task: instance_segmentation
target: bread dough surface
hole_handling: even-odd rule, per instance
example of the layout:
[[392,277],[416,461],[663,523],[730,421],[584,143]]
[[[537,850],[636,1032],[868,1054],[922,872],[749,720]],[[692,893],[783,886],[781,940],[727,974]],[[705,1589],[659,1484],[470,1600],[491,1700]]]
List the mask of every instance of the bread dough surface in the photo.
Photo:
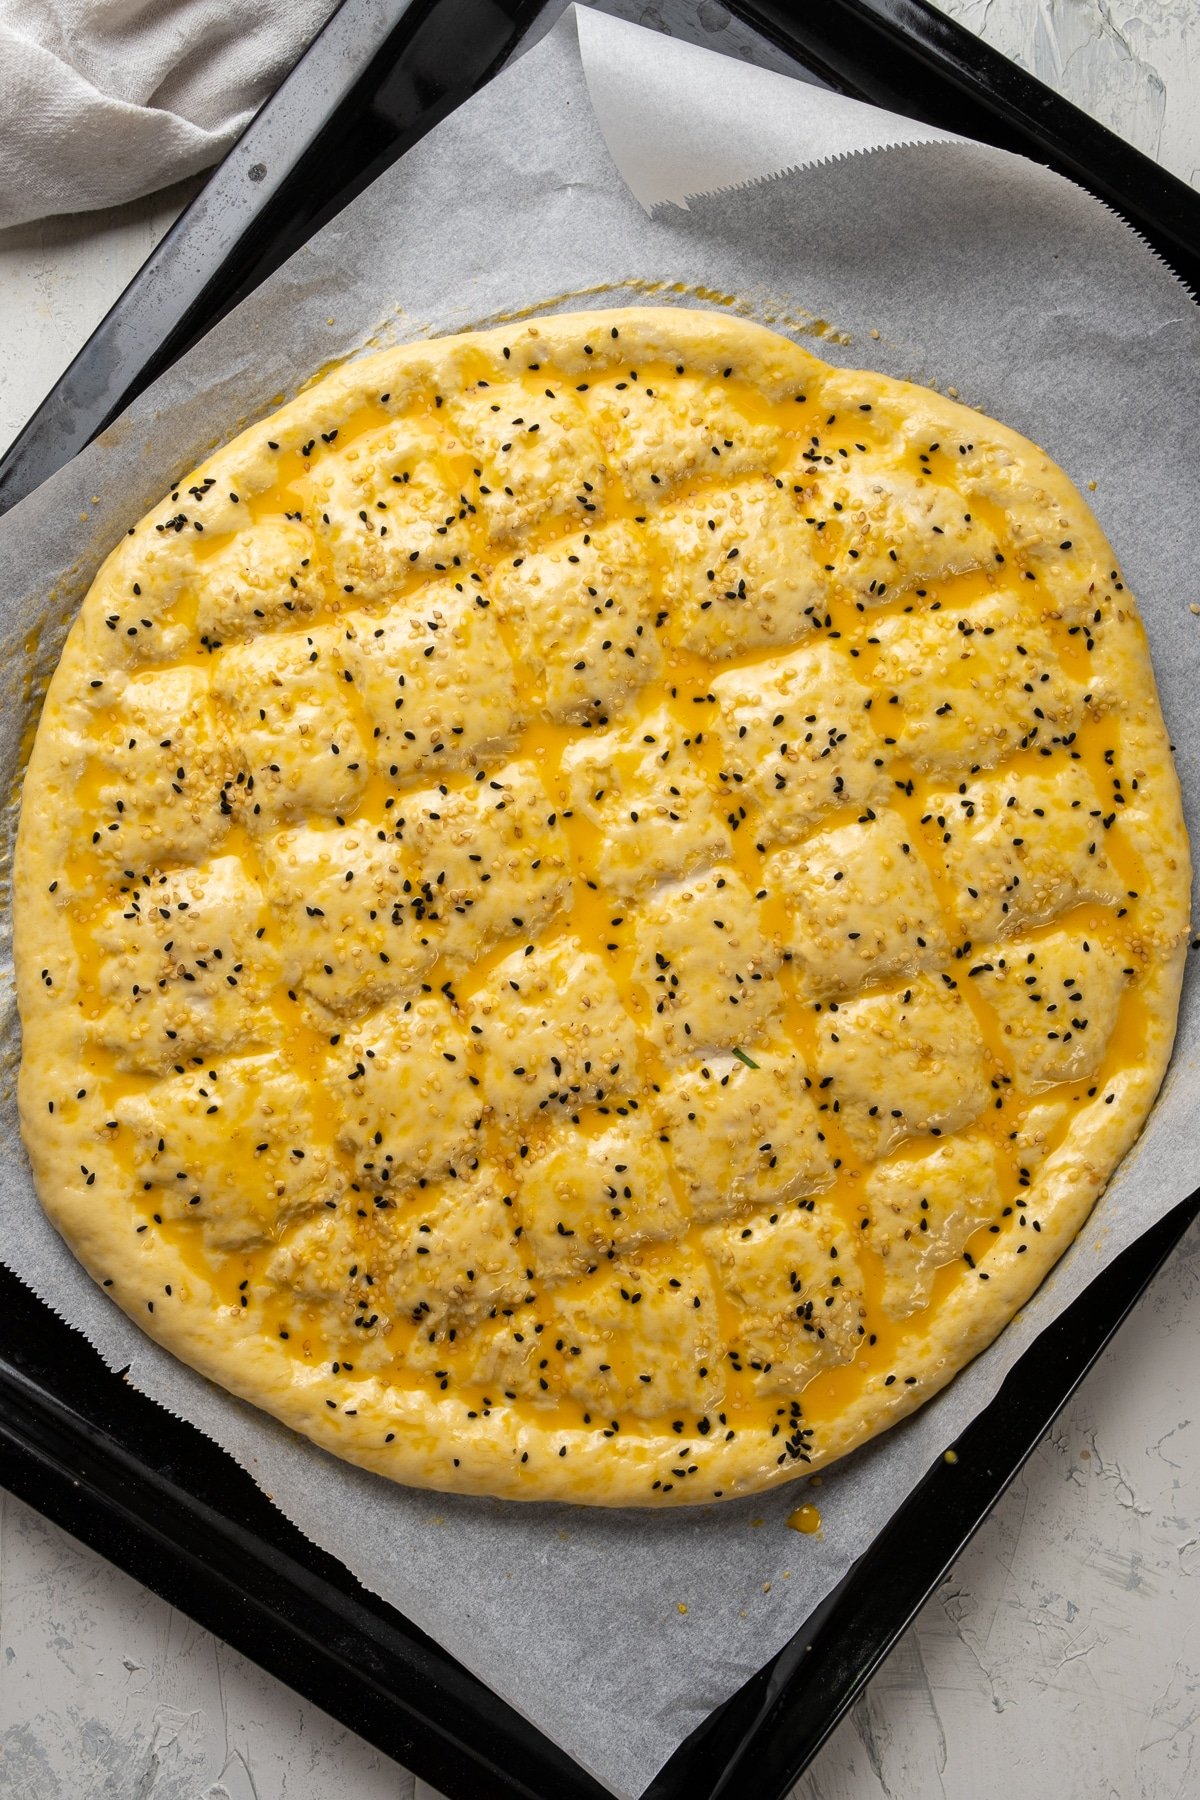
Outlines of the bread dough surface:
[[47,696],[25,782],[15,873],[23,1128],[42,1204],[90,1272],[145,1330],[207,1375],[342,1456],[407,1484],[511,1497],[629,1506],[710,1502],[811,1472],[909,1413],[995,1336],[1067,1247],[1146,1118],[1170,1054],[1187,933],[1189,862],[1180,798],[1138,611],[1098,525],[1062,471],[1011,429],[912,384],[829,367],[781,336],[722,314],[661,307],[566,315],[389,350],[341,367],[211,457],[113,550],[84,601]]

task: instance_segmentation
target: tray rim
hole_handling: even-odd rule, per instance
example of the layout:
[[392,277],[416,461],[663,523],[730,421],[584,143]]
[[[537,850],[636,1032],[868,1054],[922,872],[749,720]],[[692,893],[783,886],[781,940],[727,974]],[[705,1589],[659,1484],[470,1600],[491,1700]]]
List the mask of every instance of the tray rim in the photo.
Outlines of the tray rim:
[[[251,1475],[201,1432],[128,1384],[77,1331],[0,1264],[6,1321],[36,1320],[53,1356],[65,1345],[71,1358],[72,1398],[47,1391],[37,1373],[37,1331],[22,1334],[15,1352],[0,1332],[0,1484],[380,1749],[459,1800],[602,1800],[608,1791],[403,1614],[359,1584],[340,1562],[305,1538],[263,1493]],[[993,1401],[955,1442],[956,1462],[940,1456],[849,1573],[777,1654],[688,1738],[648,1783],[641,1800],[783,1800],[1019,1471],[1187,1231],[1200,1219],[1200,1188],[1118,1256],[1036,1341],[1006,1377]],[[1017,1405],[1006,1448],[996,1440],[996,1411]],[[882,1620],[876,1609],[881,1582],[901,1591]],[[929,1525],[957,1515],[950,1542]],[[1091,1313],[1084,1351],[1079,1354],[1079,1315]],[[138,1437],[152,1440],[153,1461],[138,1454]],[[846,1646],[846,1601],[857,1611]],[[1051,1386],[1027,1378],[1038,1364]],[[202,1488],[219,1480],[220,1504]]]

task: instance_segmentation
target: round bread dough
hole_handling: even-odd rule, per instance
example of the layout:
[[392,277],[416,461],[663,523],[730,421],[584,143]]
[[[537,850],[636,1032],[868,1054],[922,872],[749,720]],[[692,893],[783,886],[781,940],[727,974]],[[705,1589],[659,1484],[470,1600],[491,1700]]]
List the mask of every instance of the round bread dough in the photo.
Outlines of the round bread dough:
[[392,349],[343,366],[212,456],[113,549],[81,607],[47,696],[25,782],[15,873],[23,1128],[42,1204],[89,1271],[146,1331],[200,1371],[340,1455],[404,1483],[508,1497],[633,1506],[712,1502],[814,1471],[912,1411],[992,1339],[1068,1246],[1146,1118],[1170,1055],[1186,940],[1189,861],[1179,793],[1138,611],[1094,517],[1063,473],[1016,432],[919,386],[826,365],[783,337],[722,313],[661,307],[565,315]]

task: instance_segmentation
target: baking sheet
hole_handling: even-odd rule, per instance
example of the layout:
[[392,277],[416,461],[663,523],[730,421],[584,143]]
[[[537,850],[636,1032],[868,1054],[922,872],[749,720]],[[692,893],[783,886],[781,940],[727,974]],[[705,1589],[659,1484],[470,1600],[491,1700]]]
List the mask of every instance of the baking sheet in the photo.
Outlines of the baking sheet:
[[[717,294],[837,362],[939,383],[1031,435],[1086,488],[1142,603],[1195,841],[1200,842],[1200,728],[1192,722],[1200,656],[1200,543],[1200,313],[1159,261],[1105,208],[1044,169],[590,13],[570,13],[541,44],[424,140],[154,386],[99,442],[0,523],[0,627],[12,691],[0,721],[0,766],[16,791],[22,731],[76,606],[106,550],[183,472],[320,366],[365,347],[490,322],[523,310],[646,301],[709,304]],[[0,1196],[5,1261],[147,1393],[200,1426],[238,1458],[298,1526],[427,1631],[622,1797],[637,1795],[678,1742],[793,1634],[939,1453],[988,1400],[1021,1350],[1112,1256],[1192,1189],[1200,994],[1188,971],[1176,1059],[1151,1122],[1069,1257],[1001,1340],[921,1413],[823,1479],[823,1536],[801,1539],[782,1523],[806,1484],[755,1500],[671,1515],[520,1506],[409,1492],[344,1466],[208,1384],[147,1341],[83,1274],[38,1210],[17,1135],[12,1086],[18,1035],[6,961],[0,1037],[5,1059]]]

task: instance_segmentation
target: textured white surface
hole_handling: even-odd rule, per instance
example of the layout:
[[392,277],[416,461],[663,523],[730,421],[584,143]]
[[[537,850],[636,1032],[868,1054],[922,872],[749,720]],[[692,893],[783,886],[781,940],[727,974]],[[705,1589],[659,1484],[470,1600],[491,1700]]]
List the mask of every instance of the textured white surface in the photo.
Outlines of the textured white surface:
[[[1014,1792],[1040,1800],[1191,1800],[1200,1793],[1200,1419],[1200,1232],[1193,1231],[961,1560],[800,1783],[793,1800],[1009,1800]],[[24,1800],[432,1800],[432,1791],[19,1503],[0,1495],[0,1796]],[[1185,178],[1200,182],[1200,15],[1189,0],[938,0],[938,4]],[[191,190],[177,189],[118,211],[0,232],[0,440],[6,444],[170,223]],[[719,0],[702,0],[701,21],[717,48],[725,34]],[[655,6],[619,7],[656,24]]]
[[986,41],[1183,179],[1200,186],[1200,14],[1194,0],[931,0],[940,10],[982,35]]
[[8,445],[202,183],[197,178],[119,208],[61,216],[0,230],[0,447]]
[[1200,1791],[1200,1586],[1200,1231],[1193,1230],[937,1592],[793,1792],[794,1800],[1011,1800],[1193,1800]]
[[12,1800],[93,1800],[275,1800],[411,1800],[414,1778],[139,1585],[8,1495],[0,1514],[0,1793]]

